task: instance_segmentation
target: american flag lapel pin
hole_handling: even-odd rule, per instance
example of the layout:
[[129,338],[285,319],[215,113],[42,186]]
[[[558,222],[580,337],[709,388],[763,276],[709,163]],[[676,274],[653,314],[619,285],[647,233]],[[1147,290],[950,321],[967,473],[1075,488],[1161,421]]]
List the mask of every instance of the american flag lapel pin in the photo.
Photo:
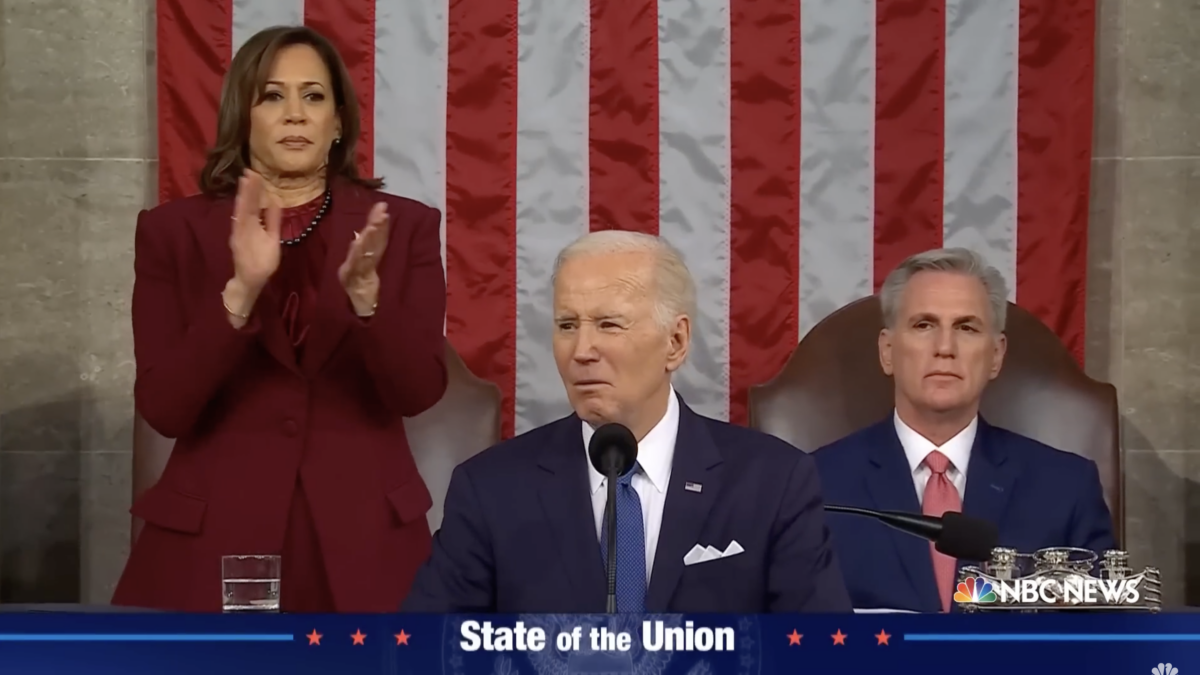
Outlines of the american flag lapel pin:
[[702,484],[693,482],[685,482],[684,490],[698,493],[702,493]]

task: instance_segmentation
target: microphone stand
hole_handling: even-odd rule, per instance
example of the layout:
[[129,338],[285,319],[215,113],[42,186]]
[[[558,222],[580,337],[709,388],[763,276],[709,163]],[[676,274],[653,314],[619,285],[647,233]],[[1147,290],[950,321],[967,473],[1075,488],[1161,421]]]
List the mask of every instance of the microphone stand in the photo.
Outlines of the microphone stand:
[[605,513],[605,517],[607,525],[607,563],[606,567],[607,579],[607,605],[606,614],[617,614],[616,591],[616,508],[615,502],[617,477],[615,470],[610,470],[607,479],[607,499]]
[[879,513],[887,513],[885,512],[877,512],[867,509],[849,506],[831,505],[825,505],[823,509],[829,512],[846,513],[866,516],[875,518],[879,518]]
[[925,539],[933,543],[937,551],[954,558],[972,560],[988,560],[998,539],[997,527],[988,521],[970,517],[956,511],[947,511],[940,517],[897,511],[878,511],[857,507],[825,504],[823,509],[828,512],[851,514],[872,518],[900,531]]

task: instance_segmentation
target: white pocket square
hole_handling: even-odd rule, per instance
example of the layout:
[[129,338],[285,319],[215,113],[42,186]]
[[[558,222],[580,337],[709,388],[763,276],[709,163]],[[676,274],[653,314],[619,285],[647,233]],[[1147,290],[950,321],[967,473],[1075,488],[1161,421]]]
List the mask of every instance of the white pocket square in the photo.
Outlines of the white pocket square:
[[698,544],[693,547],[684,558],[685,567],[717,559],[727,558],[744,552],[742,546],[733,539],[723,552],[712,546],[703,547]]

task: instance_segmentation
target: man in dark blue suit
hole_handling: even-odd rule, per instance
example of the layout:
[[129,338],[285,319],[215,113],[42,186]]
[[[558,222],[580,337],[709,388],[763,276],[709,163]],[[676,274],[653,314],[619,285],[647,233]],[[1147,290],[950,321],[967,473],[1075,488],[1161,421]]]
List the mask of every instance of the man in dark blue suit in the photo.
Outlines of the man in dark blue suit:
[[588,462],[587,445],[596,427],[613,422],[627,426],[638,440],[637,465],[616,483],[617,612],[848,612],[852,607],[829,541],[815,464],[809,455],[771,436],[695,414],[674,391],[670,379],[688,355],[695,300],[694,284],[680,254],[658,237],[612,230],[588,234],[562,252],[555,264],[553,353],[574,414],[488,449],[456,467],[446,496],[443,522],[434,539],[432,556],[418,574],[402,610],[419,612],[596,613],[605,611],[607,594],[603,515],[607,497],[606,479]]
[[[1099,553],[1115,547],[1112,523],[1095,463],[989,424],[978,414],[983,390],[1000,372],[1006,347],[1004,328],[1008,294],[1001,274],[968,249],[945,249],[916,254],[890,274],[880,290],[884,327],[878,338],[881,368],[895,380],[895,411],[884,420],[818,450],[815,454],[826,498],[830,503],[940,515],[951,509],[997,524],[1000,545],[1026,553],[1048,547],[1079,547]],[[835,546],[855,609],[897,609],[924,612],[951,611],[957,570],[962,563],[933,550],[929,543],[876,522],[837,513],[829,519]]]

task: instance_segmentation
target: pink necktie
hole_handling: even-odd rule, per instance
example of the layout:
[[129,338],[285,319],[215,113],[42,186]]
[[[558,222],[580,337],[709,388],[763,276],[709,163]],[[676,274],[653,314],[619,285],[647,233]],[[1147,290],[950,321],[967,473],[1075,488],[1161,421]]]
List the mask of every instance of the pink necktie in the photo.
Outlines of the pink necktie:
[[[950,465],[949,458],[935,449],[926,456],[923,463],[932,471],[925,488],[922,505],[922,512],[926,515],[941,517],[946,511],[961,511],[961,497],[952,482],[945,475]],[[943,612],[949,612],[955,582],[956,560],[937,551],[931,542],[931,552],[936,582],[939,590]]]

